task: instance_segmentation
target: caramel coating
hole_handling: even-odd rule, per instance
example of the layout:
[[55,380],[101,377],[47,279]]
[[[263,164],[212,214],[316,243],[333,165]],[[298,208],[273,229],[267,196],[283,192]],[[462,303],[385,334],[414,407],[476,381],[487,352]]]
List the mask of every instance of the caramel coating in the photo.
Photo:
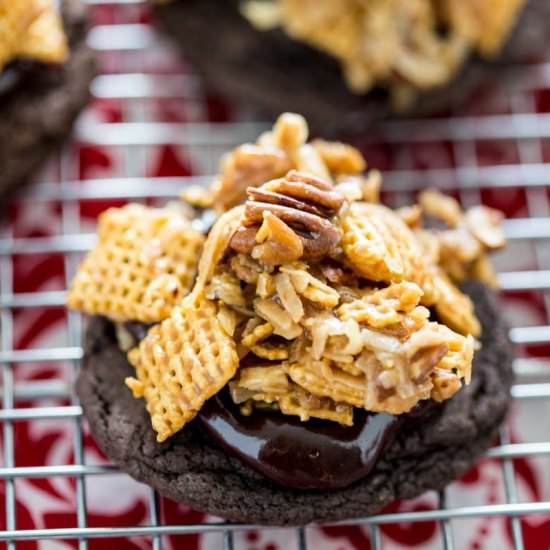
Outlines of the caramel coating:
[[276,404],[283,414],[299,416],[302,421],[306,421],[312,418],[316,418],[333,421],[350,427],[353,422],[353,407],[348,404],[335,402],[331,399],[326,397],[319,397],[304,390],[300,385],[293,383],[285,369],[279,365],[271,367],[251,367],[241,369],[236,379],[229,384],[232,398],[235,403],[240,404],[251,400],[257,403]]

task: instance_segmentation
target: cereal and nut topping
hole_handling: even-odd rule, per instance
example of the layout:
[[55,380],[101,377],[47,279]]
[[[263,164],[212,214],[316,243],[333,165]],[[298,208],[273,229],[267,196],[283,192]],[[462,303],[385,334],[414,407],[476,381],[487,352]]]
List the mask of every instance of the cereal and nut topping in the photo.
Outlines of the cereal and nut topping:
[[80,266],[72,282],[67,301],[70,308],[77,309],[91,315],[102,315],[118,322],[129,321],[140,321],[146,323],[158,322],[168,317],[173,309],[191,289],[197,269],[199,253],[204,243],[204,236],[192,228],[190,223],[177,208],[155,209],[134,204],[119,208],[111,208],[100,216],[98,228],[98,242]]
[[[352,147],[343,143],[318,140],[308,143],[309,128],[304,118],[298,114],[286,113],[278,118],[271,131],[266,132],[259,137],[256,144],[245,144],[238,147],[223,157],[220,166],[220,173],[208,190],[193,188],[183,191],[182,198],[187,202],[201,208],[212,206],[217,212],[222,212],[244,202],[249,188],[259,187],[268,181],[282,178],[292,169],[334,183],[348,177],[356,176],[359,184],[363,183],[364,178],[360,175],[366,168],[365,160],[359,151]],[[366,192],[373,194],[375,183],[370,182],[367,186]]]
[[65,61],[68,55],[68,44],[64,33],[62,20],[54,5],[53,0],[0,0],[0,73],[7,64],[16,59],[31,59],[48,63],[61,63]]
[[279,26],[293,39],[304,42],[329,54],[341,62],[348,87],[356,93],[365,93],[377,86],[385,86],[392,95],[397,108],[405,107],[418,90],[440,86],[452,79],[471,55],[476,53],[488,59],[498,54],[511,30],[526,0],[400,0],[394,1],[356,0],[246,0],[242,2],[242,12],[259,30],[267,30]]
[[[336,187],[322,179],[291,170],[285,177],[270,181],[258,188],[249,189],[249,199],[241,209],[241,218],[216,266],[209,267],[206,297],[221,300],[238,318],[233,333],[242,367],[229,385],[233,400],[247,412],[268,405],[285,414],[294,414],[303,419],[318,417],[349,425],[353,420],[353,407],[394,414],[406,413],[422,399],[448,400],[470,377],[475,340],[481,331],[470,300],[452,282],[427,236],[433,234],[423,227],[422,207],[411,207],[410,228],[399,214],[382,205],[361,200],[352,202],[335,193]],[[327,247],[311,249],[307,232],[314,232],[319,243],[325,242],[320,221],[327,221],[338,238]],[[454,227],[460,227],[465,216],[457,206]],[[211,233],[206,246],[219,249]],[[432,306],[438,314],[435,322],[427,306]],[[226,221],[216,223],[213,232]]]
[[345,254],[358,272],[364,277],[372,281],[395,282],[409,280],[417,283],[424,291],[424,304],[429,305],[435,303],[436,296],[431,271],[426,265],[417,241],[413,233],[397,214],[384,205],[358,202],[351,204],[346,214],[342,218],[343,239],[342,244]]
[[421,238],[426,246],[428,238],[432,240],[431,246],[437,251],[438,262],[451,278],[457,282],[462,282],[468,279],[477,279],[492,287],[496,286],[496,278],[491,266],[486,257],[486,253],[497,250],[505,246],[506,242],[501,224],[503,219],[501,212],[481,205],[473,207],[464,212],[458,201],[435,190],[428,189],[419,194],[419,204],[424,214],[444,224],[443,228],[432,230],[427,237],[425,230]]
[[[173,435],[196,415],[206,400],[225,387],[244,415],[261,410],[352,425],[355,408],[398,415],[408,412],[421,400],[445,401],[470,382],[473,356],[481,330],[472,301],[455,284],[473,276],[490,283],[495,279],[486,253],[504,246],[500,213],[482,206],[464,211],[455,199],[429,189],[420,195],[419,204],[393,210],[379,203],[380,173],[360,174],[366,164],[356,149],[318,140],[306,145],[307,127],[298,115],[283,115],[270,133],[259,138],[256,148],[272,147],[272,159],[287,160],[274,171],[265,169],[264,161],[242,165],[241,179],[222,179],[227,187],[222,195],[243,203],[222,213],[204,241],[178,210],[157,210],[135,205],[107,211],[100,220],[98,245],[85,260],[73,283],[68,304],[89,313],[99,313],[117,321],[157,322],[128,356],[137,373],[126,381],[136,397],[144,397],[159,442]],[[230,154],[233,167],[242,150]],[[132,344],[129,338],[122,338],[125,349]],[[309,157],[309,169],[299,162]]]

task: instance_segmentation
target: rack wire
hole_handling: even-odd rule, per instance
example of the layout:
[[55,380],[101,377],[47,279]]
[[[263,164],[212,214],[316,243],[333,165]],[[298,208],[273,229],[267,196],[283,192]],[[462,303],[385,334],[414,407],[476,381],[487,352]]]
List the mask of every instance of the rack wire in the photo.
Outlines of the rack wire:
[[[113,465],[86,465],[83,442],[82,411],[72,388],[82,357],[82,319],[78,313],[69,313],[65,346],[14,350],[14,310],[41,310],[64,306],[64,289],[14,292],[14,258],[51,254],[63,255],[66,285],[82,254],[94,244],[92,228],[82,226],[80,201],[127,199],[141,201],[174,199],[183,185],[208,182],[222,151],[255,138],[268,124],[253,121],[209,122],[204,109],[205,102],[200,80],[187,69],[161,74],[151,70],[146,57],[161,50],[166,58],[174,57],[150,25],[141,22],[145,8],[138,0],[88,0],[95,17],[107,6],[113,19],[107,24],[95,24],[87,40],[98,54],[102,71],[92,84],[92,95],[99,100],[117,100],[122,107],[123,121],[101,123],[85,115],[79,124],[72,144],[66,147],[54,170],[19,199],[38,204],[52,202],[60,205],[60,230],[49,236],[18,238],[10,226],[3,228],[0,238],[0,367],[2,376],[0,422],[2,426],[3,456],[0,479],[5,485],[5,529],[0,532],[0,539],[11,550],[22,540],[74,539],[83,550],[93,538],[140,537],[150,541],[155,550],[163,548],[163,536],[220,533],[223,549],[234,549],[233,533],[258,527],[215,522],[182,525],[162,523],[158,497],[152,489],[149,494],[149,524],[144,526],[88,527],[86,479],[118,473]],[[547,140],[550,136],[550,113],[537,113],[536,94],[550,89],[550,59],[524,69],[529,76],[499,94],[501,110],[426,120],[391,121],[361,143],[367,151],[382,147],[391,152],[392,164],[385,171],[385,192],[391,202],[407,202],[415,191],[429,184],[455,191],[466,206],[483,200],[487,191],[518,191],[525,197],[526,209],[504,224],[511,248],[496,258],[503,295],[528,292],[542,296],[544,307],[539,324],[531,325],[514,324],[509,337],[522,348],[513,365],[517,379],[510,396],[516,404],[550,400],[550,345],[550,309],[550,153]],[[506,501],[453,507],[445,490],[438,495],[438,506],[433,510],[381,514],[344,523],[369,527],[371,548],[380,549],[384,545],[381,527],[389,523],[438,521],[442,549],[456,549],[456,523],[466,518],[497,516],[509,518],[514,549],[525,548],[521,518],[532,515],[550,515],[550,501],[524,501],[519,496],[513,459],[550,456],[550,435],[543,441],[512,442],[508,425],[500,433],[500,444],[489,451],[487,456],[500,462]],[[20,479],[64,477],[75,478],[76,527],[25,530],[17,526],[16,481]],[[39,423],[47,418],[72,422],[74,463],[59,465],[17,466],[15,459],[15,426],[19,422]],[[122,170],[107,177],[78,181],[78,156],[73,143],[86,143],[109,148],[120,155]],[[149,176],[148,156],[155,147],[167,144],[186,148],[194,176],[161,178]],[[50,380],[16,382],[14,374],[20,363],[64,362],[70,365],[69,375]],[[411,162],[410,148],[444,141],[454,166],[417,166]],[[188,120],[180,123],[151,120],[148,104],[152,98],[185,100]],[[477,147],[482,142],[513,147],[517,154],[505,162],[480,163]],[[309,528],[295,530],[295,543],[300,550],[307,549]],[[43,405],[46,399],[63,399],[64,405]],[[526,353],[532,345],[542,347],[537,355]],[[532,260],[526,269],[525,255]]]

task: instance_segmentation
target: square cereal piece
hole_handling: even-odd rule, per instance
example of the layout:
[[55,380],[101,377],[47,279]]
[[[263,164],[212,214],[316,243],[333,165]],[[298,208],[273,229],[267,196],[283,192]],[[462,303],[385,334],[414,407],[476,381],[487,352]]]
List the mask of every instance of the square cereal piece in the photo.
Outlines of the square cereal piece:
[[157,209],[132,204],[121,208],[110,208],[99,217],[98,242],[80,266],[73,280],[68,297],[68,306],[91,315],[102,315],[118,322],[130,320],[148,323],[158,322],[168,317],[173,307],[181,302],[194,283],[200,252],[204,242],[204,236],[192,228],[190,222],[176,209],[167,208]]
[[182,306],[173,309],[170,317],[151,328],[145,339],[128,354],[129,361],[135,366],[137,378],[127,378],[126,382],[136,398],[143,397],[159,442],[163,441],[178,431],[198,413],[205,401],[222,389],[234,375],[239,364],[235,343],[232,337],[226,333],[218,319],[219,308],[215,302],[205,299],[196,303],[187,299]]
[[432,305],[437,298],[433,284],[433,278],[422,257],[422,252],[414,234],[395,212],[380,204],[362,203],[353,203],[344,215],[341,223],[342,233],[342,247],[353,267],[364,277],[372,281],[395,282],[408,281],[416,283],[424,293],[422,301],[423,305]]

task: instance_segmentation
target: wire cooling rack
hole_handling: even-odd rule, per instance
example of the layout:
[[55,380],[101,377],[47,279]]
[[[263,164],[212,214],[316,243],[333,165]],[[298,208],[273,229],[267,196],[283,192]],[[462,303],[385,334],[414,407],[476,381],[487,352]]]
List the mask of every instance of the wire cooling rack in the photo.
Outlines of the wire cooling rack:
[[[185,66],[174,66],[175,56],[148,23],[148,9],[137,0],[89,0],[94,23],[87,41],[98,53],[101,71],[91,87],[96,102],[115,102],[123,116],[108,121],[97,119],[88,112],[81,119],[72,142],[44,176],[20,201],[37,208],[50,202],[58,206],[59,226],[50,235],[20,237],[12,226],[3,227],[0,239],[0,366],[2,377],[0,418],[3,452],[0,480],[4,483],[5,519],[0,538],[10,550],[27,540],[68,540],[85,549],[96,538],[109,539],[123,536],[146,541],[155,549],[163,548],[165,535],[220,533],[220,547],[234,549],[234,532],[257,528],[214,521],[181,525],[163,522],[158,496],[150,490],[147,526],[89,527],[86,490],[94,476],[114,475],[117,469],[110,465],[88,465],[85,460],[82,411],[71,387],[82,357],[81,339],[82,321],[78,313],[68,313],[64,343],[57,347],[15,348],[16,311],[42,311],[63,307],[65,287],[81,256],[94,242],[93,227],[82,221],[81,201],[102,205],[123,199],[152,202],[176,197],[183,185],[208,182],[221,153],[240,143],[254,139],[268,125],[223,115],[214,122],[198,78]],[[507,310],[513,327],[509,336],[519,347],[514,366],[517,378],[511,394],[516,409],[531,402],[550,402],[550,146],[550,114],[543,112],[550,102],[550,63],[541,62],[524,69],[529,78],[476,103],[476,107],[456,115],[422,121],[411,120],[390,122],[360,143],[372,165],[385,169],[385,198],[394,204],[410,201],[416,190],[431,184],[454,191],[465,205],[517,196],[522,205],[504,225],[511,246],[496,258],[504,298],[515,298]],[[504,502],[476,502],[456,507],[448,500],[448,490],[436,496],[436,505],[428,511],[394,512],[348,522],[368,529],[372,549],[384,547],[383,526],[396,523],[438,522],[441,548],[458,549],[456,535],[465,519],[495,516],[508,518],[513,549],[524,549],[524,519],[534,515],[550,517],[550,500],[521,498],[514,459],[550,457],[549,431],[544,439],[513,441],[510,426],[502,428],[499,444],[487,454],[500,464]],[[26,529],[21,527],[16,489],[19,479],[72,478],[75,482],[76,525]],[[59,465],[20,466],[16,463],[17,425],[23,421],[34,425],[48,419],[73,423],[73,462]],[[18,291],[14,282],[15,262],[43,256],[62,256],[65,276],[60,288]],[[185,150],[189,173],[201,175],[156,178],[151,167],[151,153],[166,145]],[[117,158],[117,168],[96,178],[80,179],[81,144],[110,150]],[[71,367],[55,379],[18,381],[17,370],[22,364],[62,363]],[[185,105],[185,117],[176,122],[163,120],[151,105],[160,98],[165,103]],[[513,313],[534,297],[539,302],[538,317],[524,322]],[[295,530],[295,546],[305,550],[316,527]]]

